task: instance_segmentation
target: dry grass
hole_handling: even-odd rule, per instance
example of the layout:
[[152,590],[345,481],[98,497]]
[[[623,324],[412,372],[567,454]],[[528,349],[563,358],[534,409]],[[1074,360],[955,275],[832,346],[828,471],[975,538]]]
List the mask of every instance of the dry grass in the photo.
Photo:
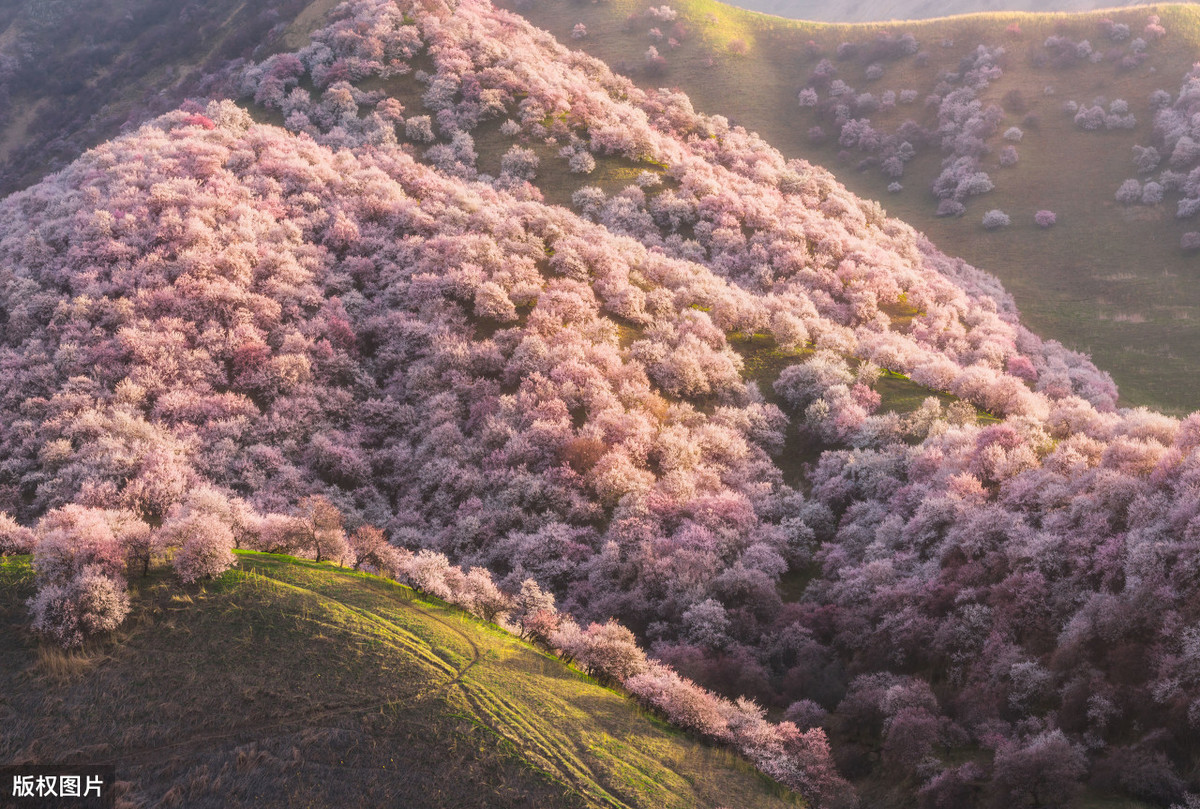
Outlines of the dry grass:
[[57,681],[65,681],[75,679],[92,669],[106,657],[101,653],[85,650],[65,650],[59,647],[47,644],[37,646],[35,669],[38,674]]

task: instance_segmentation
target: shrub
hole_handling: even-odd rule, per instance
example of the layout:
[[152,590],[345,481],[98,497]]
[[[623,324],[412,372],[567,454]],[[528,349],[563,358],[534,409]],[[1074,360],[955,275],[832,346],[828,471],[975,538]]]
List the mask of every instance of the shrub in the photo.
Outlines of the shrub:
[[1010,217],[1002,211],[998,209],[992,209],[985,213],[982,219],[982,223],[985,228],[989,230],[993,230],[1009,226],[1011,222]]
[[1177,207],[1176,217],[1180,219],[1189,218],[1200,212],[1200,198],[1189,197],[1179,200]]
[[665,4],[660,6],[648,8],[645,12],[645,16],[649,19],[661,22],[670,22],[675,20],[679,13],[668,5]]
[[1016,164],[1019,159],[1018,152],[1014,146],[1008,145],[1001,150],[999,157],[999,164],[1003,167],[1010,167]]
[[1160,89],[1156,89],[1149,96],[1149,104],[1152,110],[1161,110],[1170,107],[1172,103],[1172,95],[1167,91]]
[[64,583],[80,573],[85,567],[95,566],[106,575],[119,579],[126,570],[126,552],[113,532],[107,511],[70,505],[49,512],[38,524],[37,532],[40,536],[33,550],[33,566],[41,583]]
[[903,185],[898,182],[892,182],[887,186],[887,190],[892,193],[897,193],[903,190]]
[[1023,132],[1019,127],[1013,126],[1007,129],[1003,134],[1003,138],[1006,140],[1017,142],[1021,141],[1023,137]]
[[812,728],[820,727],[829,713],[814,701],[806,699],[793,702],[784,712],[783,719],[796,725],[800,731],[806,731]]
[[490,572],[486,568],[472,567],[463,579],[463,597],[457,602],[471,613],[488,622],[494,622],[501,616],[511,611],[513,607],[513,601],[496,586]]
[[1200,232],[1191,231],[1183,234],[1181,238],[1181,248],[1186,251],[1193,252],[1200,250]]
[[638,645],[632,632],[615,621],[610,620],[604,624],[592,623],[579,634],[577,643],[571,649],[565,649],[572,657],[594,675],[607,677],[618,683],[646,670],[648,665],[645,654]]
[[1035,213],[1034,218],[1036,224],[1042,228],[1049,228],[1056,224],[1056,215],[1053,211],[1047,210],[1040,210]]
[[587,30],[584,23],[580,22],[573,27],[571,34],[572,39],[578,40],[587,37]]
[[1095,131],[1105,127],[1106,125],[1107,116],[1103,108],[1099,106],[1088,107],[1080,108],[1074,117],[1074,122],[1077,127],[1085,131]]
[[955,216],[962,216],[965,212],[965,206],[959,201],[952,199],[943,199],[939,204],[936,210],[936,216],[940,217]]
[[107,575],[97,566],[87,566],[76,576],[61,584],[47,584],[28,602],[33,618],[33,629],[67,648],[80,646],[88,637],[116,629],[130,612],[129,598],[123,582]]
[[1066,806],[1080,789],[1079,780],[1086,770],[1086,760],[1081,750],[1070,743],[1060,729],[1043,733],[1023,743],[1012,741],[1003,743],[995,754],[993,784],[997,799],[1009,806]]
[[1121,184],[1115,195],[1116,200],[1121,203],[1126,205],[1136,203],[1140,201],[1142,196],[1142,190],[1141,183],[1135,179],[1128,179]]

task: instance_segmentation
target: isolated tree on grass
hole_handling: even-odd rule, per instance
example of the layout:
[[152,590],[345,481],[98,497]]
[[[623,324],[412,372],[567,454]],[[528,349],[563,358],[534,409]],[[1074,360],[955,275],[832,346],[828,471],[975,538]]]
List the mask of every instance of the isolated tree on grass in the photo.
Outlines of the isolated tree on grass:
[[389,543],[383,531],[374,526],[364,524],[355,530],[349,537],[348,542],[354,558],[354,569],[359,570],[365,565],[380,573],[395,576],[397,569],[399,550]]
[[[232,552],[233,542],[232,534],[226,526],[218,523],[207,526],[199,525],[190,526],[190,536],[175,552],[172,558],[172,565],[179,578],[185,583],[190,584],[200,580],[216,578],[234,565],[236,558]],[[200,522],[199,518],[192,516],[187,519],[196,523]]]
[[314,556],[315,561],[335,561],[342,565],[349,555],[350,549],[343,526],[343,517],[339,509],[327,498],[322,495],[310,495],[300,501],[297,514],[298,526],[304,538],[304,545]]
[[509,612],[513,606],[512,600],[497,587],[490,572],[486,568],[472,567],[466,575],[464,581],[465,599],[467,603],[463,605],[468,611],[488,622],[494,622],[500,616]]

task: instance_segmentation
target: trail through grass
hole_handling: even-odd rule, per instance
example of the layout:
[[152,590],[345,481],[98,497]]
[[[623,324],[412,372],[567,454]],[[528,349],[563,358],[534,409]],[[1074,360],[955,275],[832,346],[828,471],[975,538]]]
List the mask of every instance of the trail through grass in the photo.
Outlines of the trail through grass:
[[505,632],[387,580],[341,568],[279,556],[239,552],[239,566],[203,589],[184,589],[163,571],[133,583],[135,611],[117,637],[70,656],[41,645],[28,631],[24,601],[33,591],[28,556],[4,559],[0,569],[0,757],[7,761],[114,761],[129,805],[229,806],[628,807],[790,806],[803,804],[729,751],[703,744],[644,713],[635,704]]

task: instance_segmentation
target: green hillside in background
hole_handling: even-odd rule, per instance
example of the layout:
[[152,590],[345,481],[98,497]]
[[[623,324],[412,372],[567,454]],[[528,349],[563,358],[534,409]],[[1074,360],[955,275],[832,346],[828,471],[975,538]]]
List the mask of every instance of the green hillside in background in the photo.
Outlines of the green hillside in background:
[[700,743],[641,711],[635,704],[513,636],[393,582],[334,566],[274,555],[239,552],[238,566],[204,589],[183,590],[163,575],[135,586],[134,613],[112,641],[72,656],[38,644],[29,633],[25,601],[34,591],[29,557],[5,557],[0,567],[0,759],[9,762],[115,762],[124,806],[246,807],[718,807],[779,807],[803,804],[729,751]]

